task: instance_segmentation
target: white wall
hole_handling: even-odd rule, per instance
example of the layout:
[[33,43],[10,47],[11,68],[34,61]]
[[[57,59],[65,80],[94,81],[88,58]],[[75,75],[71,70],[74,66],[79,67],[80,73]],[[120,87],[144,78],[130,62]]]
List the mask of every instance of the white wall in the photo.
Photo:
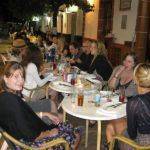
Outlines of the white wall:
[[85,21],[84,34],[84,38],[96,39],[95,40],[97,39],[98,23],[99,7],[99,1],[101,0],[93,0],[92,3],[93,3],[95,7],[94,6],[94,11],[92,12],[87,13],[85,16]]
[[[114,9],[113,26],[113,31],[112,31],[114,35],[115,39],[115,43],[124,44],[124,41],[132,41],[133,37],[135,33],[135,29],[137,16],[138,0],[132,0],[131,7],[131,9],[130,10],[122,11],[119,10],[120,4],[120,0],[114,0]],[[126,29],[121,29],[121,25],[122,15],[127,15],[127,24]]]

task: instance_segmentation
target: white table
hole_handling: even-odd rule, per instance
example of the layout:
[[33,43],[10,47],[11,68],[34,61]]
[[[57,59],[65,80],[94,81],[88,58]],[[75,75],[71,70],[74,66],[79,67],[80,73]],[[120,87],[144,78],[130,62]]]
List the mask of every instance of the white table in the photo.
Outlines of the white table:
[[106,120],[118,119],[126,116],[126,112],[125,108],[120,114],[119,111],[117,115],[109,115],[109,116],[104,112],[103,111],[99,113],[98,110],[98,109],[102,109],[102,108],[104,104],[102,106],[98,107],[95,106],[94,103],[89,103],[89,98],[87,98],[85,97],[83,106],[77,106],[77,99],[75,103],[72,103],[71,100],[71,96],[66,96],[62,102],[62,104],[61,105],[64,111],[64,116],[63,121],[67,120],[66,119],[66,113],[70,114],[71,115],[79,118],[86,119],[86,132],[85,147],[87,147],[88,143],[88,129],[89,121],[87,120],[96,120],[98,123],[97,141],[97,150],[100,150],[101,136],[101,121]]
[[[74,92],[74,90],[77,94],[79,88],[80,88],[82,87],[78,84],[77,84],[73,86],[69,83],[67,82],[65,82],[59,79],[59,80],[54,81],[49,84],[49,87],[54,90],[59,92],[64,93],[70,94]],[[95,91],[97,89],[101,89],[102,87],[102,83],[99,81],[98,80],[99,84],[91,83],[91,87],[86,89],[84,87],[84,92],[87,93]]]

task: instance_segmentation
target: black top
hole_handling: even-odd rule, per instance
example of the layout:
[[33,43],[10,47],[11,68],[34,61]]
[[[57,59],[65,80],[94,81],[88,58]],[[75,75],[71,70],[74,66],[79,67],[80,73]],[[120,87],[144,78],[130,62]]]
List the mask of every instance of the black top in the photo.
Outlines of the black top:
[[137,132],[141,134],[150,134],[150,92],[142,95],[138,95],[134,97],[127,102],[127,130],[129,135],[131,139],[135,139],[137,135]]
[[92,55],[90,54],[82,53],[79,58],[81,61],[81,63],[76,63],[76,66],[80,69],[84,71],[88,71],[88,69],[92,61]]
[[17,139],[23,139],[32,141],[33,140],[40,135],[41,132],[44,131],[52,129],[57,126],[53,125],[51,125],[49,126],[42,121],[22,99],[18,96],[12,93],[6,92],[4,92],[0,94],[0,125],[4,130]]
[[94,70],[96,70],[96,71],[103,79],[103,80],[107,81],[110,77],[110,75],[111,75],[113,70],[110,64],[106,58],[107,57],[105,57],[102,55],[98,55],[93,62],[92,65],[91,64],[88,71],[89,73],[93,73]]

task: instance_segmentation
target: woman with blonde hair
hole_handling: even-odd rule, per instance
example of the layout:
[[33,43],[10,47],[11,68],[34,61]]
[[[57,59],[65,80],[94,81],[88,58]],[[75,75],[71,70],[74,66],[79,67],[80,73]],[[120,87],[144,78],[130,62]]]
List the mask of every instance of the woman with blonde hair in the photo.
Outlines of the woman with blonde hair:
[[[142,63],[135,68],[134,73],[134,80],[137,85],[138,91],[138,95],[134,97],[127,102],[127,129],[124,134],[128,137],[135,141],[139,144],[145,146],[150,145],[150,64]],[[121,149],[123,150],[124,149],[128,150],[129,148],[129,146],[125,145],[121,145]]]
[[104,54],[104,50],[101,46],[100,48],[100,43],[96,42],[92,42],[91,45],[91,54],[93,58],[89,68],[88,71],[89,73],[93,73],[94,71],[103,78],[103,80],[107,81],[109,78],[112,72],[112,68],[109,62],[108,61],[108,60]]

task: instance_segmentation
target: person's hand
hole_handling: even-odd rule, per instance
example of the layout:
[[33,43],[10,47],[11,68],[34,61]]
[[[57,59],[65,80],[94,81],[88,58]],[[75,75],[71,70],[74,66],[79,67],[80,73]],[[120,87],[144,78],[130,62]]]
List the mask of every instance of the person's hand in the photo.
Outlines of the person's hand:
[[76,61],[77,63],[81,63],[82,61],[78,58]]
[[69,56],[68,58],[67,56],[66,61],[69,62],[70,60]]
[[121,66],[117,72],[116,71],[115,77],[121,76],[119,75],[125,70],[125,66]]
[[54,69],[56,70],[53,70],[53,75],[56,76],[58,75],[58,69]]
[[70,63],[72,64],[76,62],[75,61],[74,59],[70,59]]
[[60,123],[60,119],[56,116],[54,115],[50,115],[49,117],[52,121],[53,123],[57,125],[58,124]]

